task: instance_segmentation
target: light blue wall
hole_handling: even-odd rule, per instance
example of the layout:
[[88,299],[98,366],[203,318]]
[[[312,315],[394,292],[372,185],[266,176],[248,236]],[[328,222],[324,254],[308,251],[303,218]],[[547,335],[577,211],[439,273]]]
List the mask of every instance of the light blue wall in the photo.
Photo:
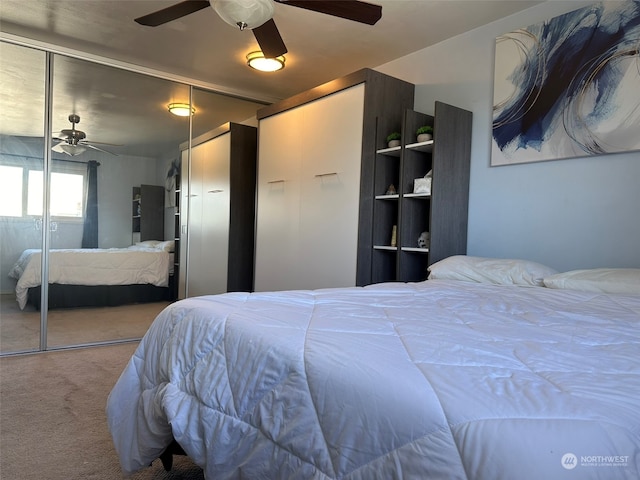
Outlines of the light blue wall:
[[522,258],[540,262],[562,271],[581,268],[609,267],[640,267],[640,152],[561,160],[496,167],[490,167],[494,48],[495,38],[503,33],[545,20],[594,2],[568,2],[552,1],[535,7],[376,68],[376,70],[416,83],[415,109],[432,115],[436,99],[474,112],[473,128],[468,231],[468,255],[506,258]]

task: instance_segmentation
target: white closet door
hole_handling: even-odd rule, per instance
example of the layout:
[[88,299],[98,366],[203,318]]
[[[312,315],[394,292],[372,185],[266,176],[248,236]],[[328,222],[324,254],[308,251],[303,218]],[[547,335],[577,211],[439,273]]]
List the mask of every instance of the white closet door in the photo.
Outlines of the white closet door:
[[193,191],[191,206],[189,221],[190,225],[188,291],[189,296],[223,293],[227,291],[227,282],[230,200],[230,134],[225,134],[192,148],[192,180],[197,179],[199,191]]
[[305,127],[302,136],[304,142],[302,159],[300,237],[302,253],[298,265],[301,276],[298,288],[316,288],[354,286],[356,282],[356,269],[362,145],[362,133],[364,113],[364,83],[306,105],[303,111],[304,117],[302,123]]
[[298,281],[297,261],[300,254],[299,236],[300,196],[300,158],[302,149],[301,134],[301,106],[261,120],[259,128],[256,241],[254,281],[256,291],[294,289]]
[[255,287],[256,291],[331,287],[355,285],[362,136],[364,103],[364,84],[346,90],[261,120],[259,130],[259,158]]

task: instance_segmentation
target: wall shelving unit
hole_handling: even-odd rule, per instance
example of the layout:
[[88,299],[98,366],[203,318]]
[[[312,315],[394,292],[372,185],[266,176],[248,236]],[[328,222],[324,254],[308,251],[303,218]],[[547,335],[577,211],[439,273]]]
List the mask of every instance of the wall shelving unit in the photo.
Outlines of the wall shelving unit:
[[[427,278],[429,265],[449,256],[466,253],[469,172],[472,113],[441,102],[436,102],[434,116],[410,110],[405,111],[401,128],[402,141],[400,146],[391,148],[380,148],[376,151],[373,241],[372,283],[391,281],[420,281]],[[413,193],[415,179],[423,177],[432,170],[431,194]],[[416,130],[423,125],[434,126],[433,139],[425,142],[416,142]],[[418,239],[422,232],[430,232],[430,243],[428,248],[419,248]],[[385,194],[392,183],[396,187],[397,195]],[[377,131],[381,143],[390,131]],[[390,243],[395,225],[395,244]]]

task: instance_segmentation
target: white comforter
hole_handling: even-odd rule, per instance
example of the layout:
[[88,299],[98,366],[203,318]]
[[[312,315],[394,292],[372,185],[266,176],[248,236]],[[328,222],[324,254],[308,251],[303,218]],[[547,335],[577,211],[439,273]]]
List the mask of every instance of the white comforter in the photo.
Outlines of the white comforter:
[[[170,266],[170,256],[166,251],[150,248],[133,246],[126,248],[94,249],[54,249],[49,252],[49,283],[76,285],[112,285],[151,284],[162,287],[168,285]],[[16,286],[16,298],[21,309],[26,306],[28,289],[41,284],[41,249],[29,249],[24,251],[8,275],[18,280]]]
[[155,320],[108,398],[107,420],[125,473],[142,469],[161,454],[173,435],[192,459],[203,468],[207,479],[452,479],[638,479],[640,474],[640,297],[586,293],[537,287],[496,286],[439,280],[413,284],[384,284],[361,288],[247,294],[235,293],[182,300],[166,308]]

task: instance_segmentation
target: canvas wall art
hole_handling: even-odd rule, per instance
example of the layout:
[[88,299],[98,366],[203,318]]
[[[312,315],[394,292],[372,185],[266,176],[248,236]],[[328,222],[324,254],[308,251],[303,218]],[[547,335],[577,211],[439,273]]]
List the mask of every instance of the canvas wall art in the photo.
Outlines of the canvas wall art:
[[640,0],[601,2],[501,36],[496,39],[491,166],[502,165],[640,150]]

